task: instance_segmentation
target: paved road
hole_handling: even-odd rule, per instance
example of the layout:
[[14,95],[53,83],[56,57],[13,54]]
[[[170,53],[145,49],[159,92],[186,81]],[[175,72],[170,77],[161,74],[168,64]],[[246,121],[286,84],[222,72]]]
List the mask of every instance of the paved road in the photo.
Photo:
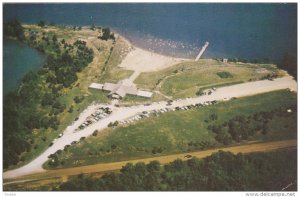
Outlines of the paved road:
[[[120,107],[120,108],[109,106],[113,108],[113,113],[109,116],[91,125],[80,131],[75,132],[76,128],[85,121],[86,117],[93,113],[95,109],[101,106],[100,104],[90,106],[80,115],[79,119],[70,126],[64,131],[64,135],[60,138],[50,147],[38,157],[26,165],[14,170],[8,171],[3,174],[3,179],[14,178],[30,174],[44,171],[42,164],[46,162],[49,155],[55,153],[57,150],[62,149],[67,145],[74,141],[78,141],[82,137],[91,136],[95,129],[101,130],[107,127],[110,122],[125,120],[143,111],[152,111],[150,110],[165,108],[167,103],[164,101],[153,103],[148,106],[140,105],[129,107]],[[233,97],[240,97],[258,94],[278,90],[290,88],[293,91],[297,91],[297,83],[290,77],[274,79],[273,81],[265,80],[240,84],[219,88],[210,95],[206,95],[198,97],[174,101],[171,107],[179,107],[206,101],[221,100],[227,100]]]
[[293,148],[297,147],[297,142],[296,138],[291,140],[274,141],[270,142],[256,143],[249,144],[230,147],[220,148],[202,151],[197,151],[186,153],[174,154],[156,157],[147,158],[131,160],[124,161],[118,162],[105,163],[68,168],[52,170],[49,170],[41,173],[33,174],[28,176],[22,177],[18,180],[6,181],[4,185],[15,183],[21,183],[29,181],[37,181],[43,179],[51,179],[61,177],[66,177],[81,174],[97,173],[103,174],[108,172],[120,170],[122,167],[128,163],[132,163],[135,164],[139,162],[149,163],[154,160],[158,160],[162,164],[166,164],[171,162],[177,159],[187,160],[186,155],[190,155],[199,158],[204,158],[220,150],[225,151],[229,151],[235,154],[239,153],[262,152],[285,148]]

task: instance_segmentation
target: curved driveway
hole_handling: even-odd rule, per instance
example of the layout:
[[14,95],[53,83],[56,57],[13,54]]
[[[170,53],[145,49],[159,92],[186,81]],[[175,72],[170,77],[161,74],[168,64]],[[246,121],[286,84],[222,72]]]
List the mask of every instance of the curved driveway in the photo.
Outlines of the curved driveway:
[[[78,141],[82,137],[89,137],[96,129],[101,130],[107,127],[110,122],[125,120],[143,111],[149,111],[166,107],[167,102],[163,101],[154,103],[148,106],[140,105],[129,107],[118,107],[110,106],[113,111],[109,116],[79,131],[75,131],[76,128],[85,121],[86,117],[90,116],[97,108],[104,105],[99,104],[90,106],[80,115],[78,120],[66,128],[62,137],[58,139],[55,143],[39,156],[35,159],[26,165],[14,170],[8,171],[2,174],[4,179],[13,178],[44,171],[42,165],[48,160],[48,156],[54,153],[58,150],[64,148],[64,146],[70,144],[74,141]],[[273,81],[265,80],[234,85],[219,88],[210,95],[206,95],[198,97],[173,101],[172,107],[179,107],[194,104],[201,102],[217,100],[227,100],[233,97],[240,97],[258,94],[278,90],[289,88],[292,91],[297,91],[297,82],[291,77],[276,78]]]

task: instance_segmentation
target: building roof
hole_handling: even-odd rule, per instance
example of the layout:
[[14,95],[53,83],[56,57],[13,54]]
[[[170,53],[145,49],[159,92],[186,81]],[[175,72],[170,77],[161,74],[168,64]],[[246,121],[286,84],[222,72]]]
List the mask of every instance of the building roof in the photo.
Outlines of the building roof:
[[105,83],[103,87],[103,90],[112,91],[117,87],[117,84],[109,83]]
[[151,98],[153,94],[152,92],[144,91],[139,90],[137,94],[137,96],[146,97],[147,98]]
[[108,90],[111,91],[109,95],[116,94],[117,94],[122,97],[126,96],[126,94],[137,95],[137,91],[138,92],[135,84],[133,84],[130,80],[126,79],[118,82],[117,84],[107,83],[104,84],[104,90]]
[[116,84],[110,83],[101,84],[93,83],[89,86],[90,88],[101,89],[108,91],[110,91],[109,95],[114,96],[118,95],[121,97],[125,97],[127,93],[128,94],[135,95],[149,98],[151,97],[153,93],[145,91],[139,91],[134,83],[128,79],[125,79],[120,81]]
[[125,92],[124,88],[120,87],[118,87],[116,88],[109,93],[109,95],[117,94],[122,97],[126,96],[126,90]]
[[92,83],[89,87],[89,88],[98,89],[102,90],[103,86],[103,84],[96,83]]
[[119,80],[118,84],[123,86],[132,87],[136,87],[136,86],[133,82],[128,79],[125,79],[120,81]]

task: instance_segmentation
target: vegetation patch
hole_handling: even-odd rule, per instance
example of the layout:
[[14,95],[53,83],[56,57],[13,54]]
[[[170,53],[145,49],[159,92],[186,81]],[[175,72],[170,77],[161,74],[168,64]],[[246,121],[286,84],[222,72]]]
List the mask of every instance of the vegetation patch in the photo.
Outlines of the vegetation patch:
[[[291,131],[296,130],[296,124],[290,124],[290,121],[283,121],[288,116],[290,120],[294,120],[296,123],[296,117],[297,105],[291,105],[288,109],[284,108],[278,108],[271,111],[265,112],[259,112],[249,116],[240,115],[233,118],[225,122],[221,125],[209,125],[208,128],[209,129],[216,134],[215,139],[219,142],[225,145],[231,144],[233,141],[240,142],[244,140],[247,140],[253,136],[259,134],[266,136],[266,139],[271,137],[275,137],[278,133],[274,132],[273,128],[269,129],[275,124],[279,127],[280,123],[286,127],[286,128],[291,127],[293,128],[287,130]],[[296,132],[290,132],[285,134],[287,136],[292,135],[292,137],[296,138]],[[281,119],[276,124],[273,120],[278,120]],[[273,132],[267,136],[268,131]]]
[[221,78],[225,79],[227,78],[231,78],[234,76],[229,72],[217,72],[216,74]]

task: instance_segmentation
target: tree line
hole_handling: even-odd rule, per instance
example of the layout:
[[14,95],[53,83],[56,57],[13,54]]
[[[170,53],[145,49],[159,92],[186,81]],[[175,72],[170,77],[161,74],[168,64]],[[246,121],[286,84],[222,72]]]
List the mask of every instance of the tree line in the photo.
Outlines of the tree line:
[[[297,180],[297,150],[281,150],[267,153],[238,154],[234,155],[233,153],[220,151],[209,156],[203,159],[193,158],[186,161],[178,159],[170,163],[163,166],[157,161],[153,161],[148,164],[140,162],[134,165],[130,162],[121,168],[120,173],[108,173],[99,178],[81,175],[74,177],[63,183],[58,187],[53,190],[72,191],[263,191],[280,191],[288,185]],[[292,190],[296,190],[296,184],[286,189]]]
[[[252,115],[248,116],[241,115],[230,119],[222,124],[217,125],[215,124],[208,125],[208,129],[215,133],[215,139],[220,143],[226,145],[232,144],[234,142],[240,142],[244,140],[248,140],[252,136],[259,133],[263,135],[267,135],[269,128],[268,123],[276,116],[287,116],[286,108],[278,108],[271,111],[265,112],[267,111],[258,112]],[[294,105],[288,107],[294,111],[298,108]]]
[[[55,34],[50,37],[44,33],[39,34],[30,30],[29,36],[24,38],[24,42],[46,54],[47,59],[43,67],[36,72],[30,72],[25,75],[18,90],[10,92],[4,97],[3,106],[3,165],[4,169],[16,164],[23,159],[19,156],[24,152],[29,152],[33,148],[38,147],[32,135],[33,131],[43,132],[48,129],[57,130],[60,123],[59,118],[59,114],[66,110],[66,106],[59,99],[62,94],[62,88],[72,88],[73,84],[77,81],[77,74],[91,62],[93,58],[93,51],[87,47],[85,42],[81,41],[77,41],[72,44],[68,44],[61,39]],[[11,23],[20,25],[19,21]]]
[[[297,56],[298,55],[288,52],[284,54],[283,55],[280,60],[276,62],[277,66],[282,69],[285,70],[292,76],[297,80]],[[263,64],[272,64],[275,62],[268,58],[256,58],[252,59],[240,58],[228,58],[228,62],[235,62],[233,63],[240,62],[244,63]],[[216,58],[212,58],[218,61],[222,61],[222,58]]]
[[[285,70],[292,76],[297,80],[297,57],[296,55],[289,52],[283,55],[280,61],[278,61],[277,66],[282,69]],[[264,64],[269,64],[274,63],[268,58],[258,58],[254,59],[236,58],[229,58],[228,61],[231,62],[240,62],[245,63]],[[215,59],[219,60],[218,58]]]

